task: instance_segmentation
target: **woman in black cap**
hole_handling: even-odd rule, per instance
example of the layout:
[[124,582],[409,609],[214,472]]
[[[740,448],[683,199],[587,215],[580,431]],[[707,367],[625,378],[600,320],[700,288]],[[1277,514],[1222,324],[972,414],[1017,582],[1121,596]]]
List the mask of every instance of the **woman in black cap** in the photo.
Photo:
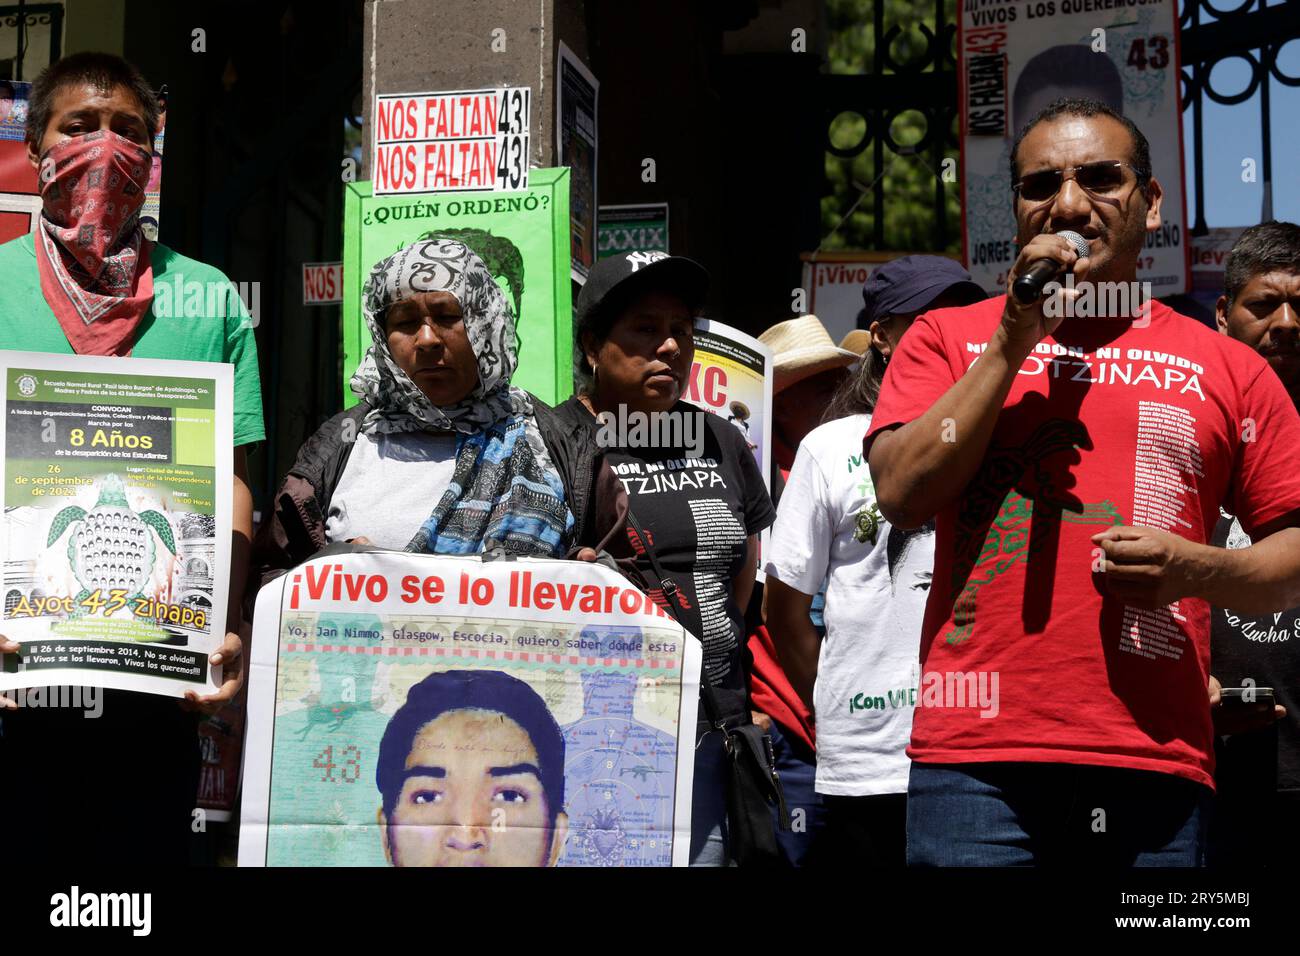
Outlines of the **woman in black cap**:
[[[751,720],[743,660],[743,612],[753,588],[759,535],[776,517],[759,469],[741,433],[727,421],[684,402],[693,366],[695,321],[707,294],[708,274],[693,260],[656,253],[629,253],[602,259],[593,269],[577,301],[575,364],[579,395],[557,408],[558,414],[577,406],[589,414],[606,456],[627,489],[633,515],[645,532],[645,542],[630,529],[641,572],[651,581],[658,581],[645,548],[652,548],[673,588],[650,591],[662,605],[671,600],[676,618],[703,643],[704,670],[729,726]],[[691,865],[725,865],[730,857],[727,841],[726,792],[721,734],[711,730],[702,710],[697,732],[691,847]]]

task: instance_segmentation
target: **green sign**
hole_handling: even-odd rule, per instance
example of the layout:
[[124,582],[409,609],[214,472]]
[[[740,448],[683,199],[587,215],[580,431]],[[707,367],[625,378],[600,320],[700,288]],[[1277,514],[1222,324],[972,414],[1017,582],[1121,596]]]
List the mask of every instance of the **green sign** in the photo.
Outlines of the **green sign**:
[[669,252],[669,208],[667,203],[628,205],[606,205],[599,208],[599,224],[598,257],[603,258],[625,252]]
[[357,402],[347,384],[372,341],[360,308],[360,290],[375,263],[428,233],[453,236],[475,250],[493,273],[518,316],[519,366],[511,382],[554,406],[572,394],[572,300],[569,241],[569,170],[559,168],[529,170],[529,189],[508,193],[452,192],[429,194],[372,196],[370,181],[346,185],[343,263],[343,326],[344,362],[342,387],[345,408]]

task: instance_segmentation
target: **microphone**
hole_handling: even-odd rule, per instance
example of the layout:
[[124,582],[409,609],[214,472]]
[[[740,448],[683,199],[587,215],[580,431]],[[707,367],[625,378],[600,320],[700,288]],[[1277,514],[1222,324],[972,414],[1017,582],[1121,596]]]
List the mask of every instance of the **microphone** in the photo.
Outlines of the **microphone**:
[[[1062,271],[1060,264],[1055,259],[1043,258],[1034,262],[1013,282],[1012,293],[1021,304],[1028,304],[1040,298],[1043,294],[1044,286],[1057,277]],[[1056,234],[1067,240],[1080,258],[1089,256],[1089,241],[1077,232],[1066,230]]]

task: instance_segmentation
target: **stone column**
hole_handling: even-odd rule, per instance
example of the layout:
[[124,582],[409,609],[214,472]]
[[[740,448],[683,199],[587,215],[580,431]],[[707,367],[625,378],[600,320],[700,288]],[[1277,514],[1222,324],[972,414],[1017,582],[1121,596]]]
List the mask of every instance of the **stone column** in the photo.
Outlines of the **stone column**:
[[366,0],[364,11],[365,21],[362,62],[365,148],[360,178],[368,178],[373,146],[371,115],[376,94],[526,86],[532,89],[531,164],[540,167],[555,166],[555,56],[561,39],[585,61],[587,42],[583,0]]

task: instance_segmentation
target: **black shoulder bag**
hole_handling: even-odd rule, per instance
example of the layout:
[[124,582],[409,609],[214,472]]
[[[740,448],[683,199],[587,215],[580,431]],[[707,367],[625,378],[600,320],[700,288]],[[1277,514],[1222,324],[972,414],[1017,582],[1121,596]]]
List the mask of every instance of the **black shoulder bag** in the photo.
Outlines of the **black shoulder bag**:
[[[788,831],[791,826],[779,775],[774,766],[774,754],[771,738],[749,719],[747,710],[743,723],[729,727],[712,685],[702,667],[700,678],[700,692],[706,718],[714,731],[722,734],[724,756],[727,766],[727,799],[728,845],[730,856],[740,866],[788,866],[777,841],[770,808],[776,806],[781,828]],[[628,523],[638,537],[662,590],[669,612],[680,625],[676,601],[677,586],[663,571],[653,547],[630,509],[627,516]],[[687,634],[699,639],[683,626]]]

